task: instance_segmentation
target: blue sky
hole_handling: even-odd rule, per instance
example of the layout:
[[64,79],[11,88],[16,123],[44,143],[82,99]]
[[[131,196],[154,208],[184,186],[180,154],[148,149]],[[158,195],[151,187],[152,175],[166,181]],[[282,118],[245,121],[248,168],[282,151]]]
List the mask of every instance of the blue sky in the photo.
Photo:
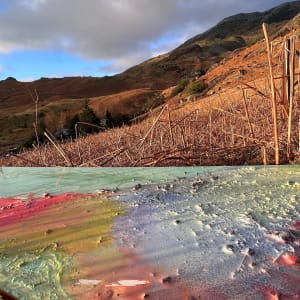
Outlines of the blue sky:
[[29,81],[45,77],[84,76],[99,76],[110,75],[121,72],[130,67],[152,57],[169,51],[188,39],[208,29],[225,17],[242,12],[264,11],[286,1],[278,0],[228,0],[224,1],[216,0],[70,0],[0,0],[0,81],[10,76],[22,81]]
[[[10,53],[0,55],[0,65],[4,66],[0,72],[2,79],[12,76],[25,81],[31,81],[43,77],[53,77],[76,76],[101,76],[104,74],[101,69],[107,68],[112,64],[108,61],[86,59],[76,54],[59,51],[39,50],[20,50],[18,51],[14,51]],[[108,76],[111,72],[106,72]]]

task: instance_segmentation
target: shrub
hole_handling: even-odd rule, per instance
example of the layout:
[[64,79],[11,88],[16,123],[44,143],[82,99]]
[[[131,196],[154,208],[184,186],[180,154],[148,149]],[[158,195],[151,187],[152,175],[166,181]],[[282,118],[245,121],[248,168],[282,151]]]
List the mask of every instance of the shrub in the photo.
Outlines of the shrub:
[[176,85],[178,86],[174,87],[171,93],[171,97],[174,97],[175,96],[184,90],[189,83],[189,80],[187,79],[183,79]]
[[192,94],[200,93],[206,89],[207,88],[207,84],[202,80],[200,81],[198,81],[190,82],[188,86],[187,87],[187,91],[189,95],[194,95]]

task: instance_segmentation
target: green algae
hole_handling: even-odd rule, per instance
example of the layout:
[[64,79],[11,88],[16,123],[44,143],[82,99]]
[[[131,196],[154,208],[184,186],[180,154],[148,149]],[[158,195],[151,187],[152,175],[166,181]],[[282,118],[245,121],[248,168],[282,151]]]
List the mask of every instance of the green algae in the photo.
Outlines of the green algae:
[[116,217],[124,214],[124,210],[117,201],[97,196],[90,196],[81,198],[51,207],[46,211],[40,212],[36,215],[16,224],[4,226],[0,238],[1,242],[0,251],[0,288],[9,292],[21,299],[71,299],[64,286],[69,286],[78,281],[79,271],[83,266],[76,259],[76,253],[89,256],[103,248],[109,248],[114,240],[111,233],[113,222]]
[[111,199],[107,199],[95,196],[91,196],[66,203],[60,204],[23,221],[18,223],[13,227],[8,227],[8,231],[4,234],[0,234],[1,239],[5,234],[7,239],[3,240],[0,247],[0,251],[5,253],[8,251],[15,254],[26,251],[33,251],[36,253],[41,253],[46,250],[53,249],[63,251],[71,255],[77,252],[84,251],[89,251],[97,248],[100,244],[103,246],[112,242],[111,229],[114,218],[123,214],[120,205]]
[[71,260],[61,253],[52,251],[48,251],[40,255],[25,252],[23,255],[15,256],[2,256],[0,266],[0,285],[2,289],[9,292],[20,299],[30,299],[34,300],[43,299],[72,299],[64,290],[61,284],[61,278],[65,269],[69,268],[72,264]]

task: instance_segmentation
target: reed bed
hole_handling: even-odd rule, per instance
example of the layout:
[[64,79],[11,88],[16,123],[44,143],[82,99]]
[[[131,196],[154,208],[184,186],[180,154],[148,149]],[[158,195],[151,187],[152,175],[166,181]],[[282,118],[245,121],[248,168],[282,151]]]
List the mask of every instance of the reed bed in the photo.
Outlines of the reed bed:
[[[270,56],[265,55],[265,76],[248,82],[241,82],[237,87],[225,89],[221,92],[206,96],[194,102],[176,106],[167,103],[162,106],[146,119],[137,124],[111,129],[101,133],[61,143],[49,138],[50,142],[35,149],[0,159],[1,165],[14,166],[74,166],[89,167],[108,166],[112,167],[135,166],[230,165],[253,164],[268,164],[299,163],[300,133],[300,88],[299,84],[300,62],[299,52],[300,48],[298,35],[290,35],[276,43],[269,44],[268,52]],[[292,46],[287,50],[286,43],[287,39],[291,41]]]

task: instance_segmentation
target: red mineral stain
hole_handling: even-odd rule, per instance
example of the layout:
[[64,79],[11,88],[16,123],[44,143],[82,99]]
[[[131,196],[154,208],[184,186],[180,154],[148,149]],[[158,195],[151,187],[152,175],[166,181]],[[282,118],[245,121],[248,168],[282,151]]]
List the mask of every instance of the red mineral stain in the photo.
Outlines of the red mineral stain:
[[300,221],[295,221],[291,226],[291,228],[296,230],[300,230]]
[[19,299],[14,296],[5,291],[0,289],[0,299],[3,300],[17,300]]
[[39,212],[44,210],[51,206],[73,200],[79,197],[86,196],[90,196],[87,194],[65,193],[67,194],[56,195],[49,197],[41,197],[33,198],[31,194],[27,199],[9,198],[0,198],[0,226],[9,224],[25,219],[38,213]]
[[270,290],[266,290],[264,293],[266,297],[266,299],[271,300],[279,300],[281,296],[277,291]]
[[[90,267],[88,276],[93,276],[93,278],[100,278],[104,280],[99,284],[85,293],[86,299],[108,299],[115,300],[119,299],[128,300],[151,299],[172,299],[177,300],[198,299],[194,295],[199,295],[201,293],[196,293],[182,281],[178,280],[174,274],[165,274],[163,270],[159,270],[155,269],[130,249],[120,249],[123,256],[121,264],[109,266],[115,262],[107,260],[104,262]],[[162,278],[172,278],[167,283],[163,283]],[[83,256],[77,258],[82,262]],[[226,299],[224,298],[213,298],[216,299]]]
[[299,258],[295,255],[293,254],[289,254],[287,253],[282,255],[275,261],[278,263],[282,265],[288,266],[292,266],[299,262]]

